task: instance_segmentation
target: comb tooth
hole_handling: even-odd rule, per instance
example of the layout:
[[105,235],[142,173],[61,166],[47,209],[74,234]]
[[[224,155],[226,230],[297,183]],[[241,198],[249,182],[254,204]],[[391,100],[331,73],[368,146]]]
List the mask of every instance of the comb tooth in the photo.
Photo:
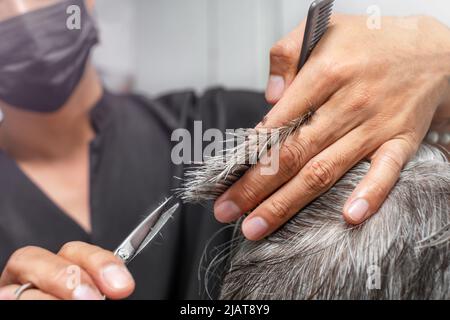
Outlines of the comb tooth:
[[325,32],[327,28],[325,27],[323,27],[323,28],[317,31],[317,33],[315,33],[311,39],[311,41],[313,41],[317,40],[321,38]]
[[317,19],[316,24],[317,25],[321,24],[326,21],[330,19],[331,15],[331,11],[325,15],[322,16]]
[[317,15],[319,17],[323,17],[321,16],[327,15],[333,11],[333,8],[331,7],[329,8],[328,8],[325,10],[318,12]]
[[333,8],[329,8],[328,10],[318,13],[317,18],[318,16],[318,20],[322,19],[324,17],[330,16],[333,11]]
[[319,14],[317,19],[317,23],[323,22],[322,21],[327,19],[331,16],[332,10],[331,8],[329,11],[322,13],[324,14]]
[[314,34],[316,34],[320,32],[324,29],[326,29],[326,28],[329,24],[330,19],[329,18],[325,20],[324,21],[317,25],[316,26],[314,32]]
[[320,40],[320,38],[319,38],[315,40],[311,43],[311,48],[313,48],[316,44],[317,46],[317,44]]
[[333,11],[331,10],[326,13],[325,13],[317,18],[317,23],[321,23],[321,22],[330,18]]
[[328,25],[324,25],[320,30],[318,28],[317,32],[315,32],[313,36],[311,41],[314,42],[316,40],[320,39],[326,31],[328,27]]
[[317,37],[312,40],[311,39],[311,43],[315,45],[316,44],[320,41],[323,35],[322,33],[322,35],[318,35]]
[[314,36],[311,40],[311,42],[314,42],[319,41],[325,32],[325,28],[323,31]]
[[317,32],[322,30],[323,29],[327,26],[328,26],[329,22],[329,18],[323,21],[319,24],[316,25],[314,29],[314,33],[318,33]]
[[326,12],[321,15],[318,16],[317,21],[320,22],[323,20],[324,20],[330,17],[333,11],[331,8],[330,10]]
[[323,36],[323,35],[326,31],[327,30],[327,26],[324,26],[324,27],[317,31],[318,32],[314,34],[311,40],[312,41],[314,41]]
[[309,49],[312,53],[313,48],[314,49],[318,42],[311,44],[310,48]]
[[319,21],[316,24],[314,28],[313,37],[315,36],[321,32],[328,27],[330,20],[330,15],[325,17],[324,17]]
[[319,13],[329,9],[333,7],[333,3],[329,3],[323,6],[319,9]]
[[319,13],[327,9],[329,9],[333,7],[334,3],[335,2],[331,2],[323,6],[319,9]]
[[314,28],[315,30],[323,26],[328,24],[330,22],[330,18],[329,16],[323,19],[324,20],[319,21],[315,24],[315,28]]
[[312,41],[310,47],[309,46],[310,50],[314,49],[314,48],[318,43],[321,39],[321,35],[320,37],[318,37]]

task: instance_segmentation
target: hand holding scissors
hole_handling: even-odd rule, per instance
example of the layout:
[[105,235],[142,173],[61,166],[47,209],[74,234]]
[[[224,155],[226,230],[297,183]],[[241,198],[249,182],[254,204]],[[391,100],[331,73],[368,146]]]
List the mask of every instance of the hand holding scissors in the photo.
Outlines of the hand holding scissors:
[[115,251],[115,256],[112,252],[84,242],[68,242],[55,254],[42,248],[29,246],[18,250],[11,256],[0,278],[0,300],[12,300],[16,299],[31,300],[54,300],[58,299],[71,300],[100,300],[105,298],[112,299],[122,299],[128,297],[134,290],[135,284],[132,276],[125,265],[138,255],[155,237],[179,207],[179,203],[171,197],[149,214]]

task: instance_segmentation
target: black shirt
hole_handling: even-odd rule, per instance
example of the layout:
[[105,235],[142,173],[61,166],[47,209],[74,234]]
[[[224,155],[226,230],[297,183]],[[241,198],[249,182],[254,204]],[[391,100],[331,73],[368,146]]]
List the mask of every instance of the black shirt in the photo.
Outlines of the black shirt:
[[[140,96],[119,96],[106,92],[91,112],[92,125],[96,132],[96,136],[90,145],[90,205],[92,230],[89,234],[58,207],[21,171],[13,159],[9,158],[4,152],[0,152],[0,269],[4,267],[10,255],[19,248],[30,245],[42,247],[56,253],[64,243],[74,240],[88,242],[113,251],[143,218],[147,212],[165,198],[177,185],[178,180],[173,176],[182,177],[184,167],[174,165],[170,158],[172,146],[171,137],[173,129],[184,128],[192,130],[194,120],[203,120],[203,130],[210,128],[226,129],[227,128],[254,127],[268,109],[262,94],[215,89],[209,91],[199,98],[193,92],[183,92],[167,95],[153,101]],[[204,284],[200,280],[205,268],[199,266],[207,242],[222,226],[214,220],[211,208],[184,204],[182,208],[164,228],[161,236],[151,243],[128,267],[136,280],[136,290],[132,297],[136,299],[192,299],[205,298]],[[209,248],[211,249],[230,238],[230,231],[219,232]],[[211,286],[217,289],[217,282]]]

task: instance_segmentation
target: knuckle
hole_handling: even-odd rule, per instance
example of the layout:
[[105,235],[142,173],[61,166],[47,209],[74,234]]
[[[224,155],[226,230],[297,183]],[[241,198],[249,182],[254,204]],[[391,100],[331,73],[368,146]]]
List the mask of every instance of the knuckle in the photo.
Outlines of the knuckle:
[[243,198],[244,201],[251,204],[255,204],[257,203],[259,198],[259,193],[255,186],[245,185],[241,190],[240,197]]
[[390,152],[386,152],[381,156],[380,161],[384,165],[388,167],[393,171],[396,172],[400,172],[403,166],[401,159],[401,157],[397,154],[391,151]]
[[37,248],[33,246],[26,246],[15,251],[12,255],[10,259],[11,261],[20,262],[24,260],[34,252]]
[[392,136],[392,130],[388,127],[386,125],[388,122],[390,120],[379,115],[378,115],[374,117],[365,122],[361,127],[361,132],[362,136],[369,137],[374,137],[374,135],[380,134],[381,137],[388,137]]
[[304,176],[304,180],[309,193],[319,193],[323,191],[327,190],[332,187],[334,180],[334,171],[332,162],[324,160],[319,160],[312,163],[306,169]]
[[96,251],[91,253],[86,256],[86,264],[91,267],[96,268],[97,266],[105,264],[106,260],[107,261],[113,260],[110,258],[113,258],[112,253],[111,256],[102,251]]
[[411,123],[408,124],[405,124],[404,137],[402,141],[404,145],[407,150],[416,150],[420,144],[422,139],[418,136],[417,129],[412,126],[411,127]]
[[333,58],[321,57],[317,59],[317,70],[324,80],[325,85],[339,84],[348,79],[353,79],[357,69],[359,69],[356,66],[357,64],[353,62],[340,62]]
[[35,252],[37,248],[33,246],[26,246],[15,251],[10,257],[6,265],[5,271],[9,272],[13,272],[15,270],[19,269],[20,266],[24,263],[26,263],[27,258]]
[[371,192],[378,196],[382,197],[385,195],[387,195],[390,191],[389,187],[387,186],[377,179],[371,178],[367,178],[367,183]]
[[360,90],[357,92],[353,93],[353,97],[350,101],[348,105],[348,108],[350,112],[359,112],[366,108],[369,103],[370,103],[371,99],[371,98],[370,94],[368,90]]
[[[344,154],[337,154],[333,160],[333,162],[332,163],[335,168],[344,168],[348,166],[349,161],[348,157]],[[363,158],[362,155],[366,153],[365,151],[365,147],[360,148],[362,147],[357,148],[355,147],[350,149],[351,150],[351,154],[357,154],[361,155],[361,158]],[[335,172],[335,170],[332,171]]]
[[80,247],[82,243],[78,241],[72,241],[63,245],[60,250],[58,254],[64,256],[73,256],[77,254],[80,250]]
[[296,174],[301,167],[303,157],[307,148],[307,142],[299,142],[301,141],[293,143],[288,143],[284,145],[280,154],[280,172],[283,177],[289,178]]
[[280,220],[286,220],[289,216],[290,212],[290,208],[289,201],[286,199],[282,197],[277,197],[277,198],[269,200],[268,210],[271,215],[276,218]]
[[320,73],[322,76],[326,84],[330,84],[338,82],[342,79],[345,70],[343,70],[342,66],[338,63],[336,63],[332,60],[326,60],[322,62],[321,62],[319,67],[320,69]]
[[290,62],[294,62],[296,59],[298,52],[296,43],[290,39],[286,38],[286,39],[281,40],[274,44],[270,50],[270,54],[271,58]]
[[287,170],[286,174],[290,177],[297,172],[303,165],[306,159],[306,155],[314,151],[313,146],[312,139],[305,136],[304,137],[300,137],[291,142],[285,143],[282,148],[280,154],[280,162],[285,170]]

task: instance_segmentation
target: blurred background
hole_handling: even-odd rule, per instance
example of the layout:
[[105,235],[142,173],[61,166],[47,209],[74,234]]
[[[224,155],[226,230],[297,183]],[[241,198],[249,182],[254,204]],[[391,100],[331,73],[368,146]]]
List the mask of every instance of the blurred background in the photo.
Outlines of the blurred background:
[[[174,90],[192,89],[201,92],[210,86],[224,86],[228,88],[240,88],[264,90],[268,76],[269,62],[269,50],[274,43],[290,31],[306,16],[310,1],[306,0],[118,0],[96,0],[96,14],[101,33],[101,44],[95,51],[94,60],[101,73],[105,83],[111,90],[120,92],[135,91],[149,95],[155,95]],[[450,26],[450,0],[336,0],[335,8],[337,12],[360,14],[367,14],[367,10],[370,6],[377,5],[382,15],[396,15],[427,14],[435,17]]]

